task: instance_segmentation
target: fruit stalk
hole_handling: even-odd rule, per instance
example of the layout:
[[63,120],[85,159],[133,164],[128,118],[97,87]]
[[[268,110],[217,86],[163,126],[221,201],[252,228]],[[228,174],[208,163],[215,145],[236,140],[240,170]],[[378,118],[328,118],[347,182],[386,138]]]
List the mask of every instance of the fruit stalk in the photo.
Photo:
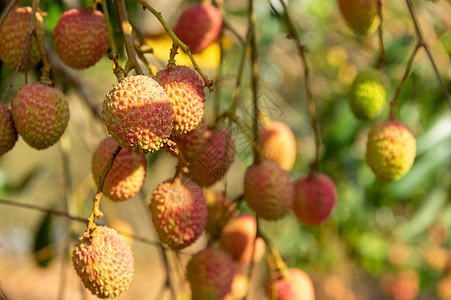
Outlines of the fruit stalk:
[[2,25],[6,17],[14,6],[17,1],[18,0],[10,0],[9,2],[8,0],[6,7],[5,7],[0,15],[0,26]]
[[381,69],[386,59],[386,55],[385,50],[383,36],[383,0],[378,0],[377,3],[377,13],[379,17],[380,21],[378,28],[378,32],[379,50],[379,57],[376,66],[377,69]]
[[102,0],[101,2],[103,13],[105,17],[108,33],[108,34],[110,41],[111,51],[115,56],[118,52],[117,45],[116,45],[114,37],[114,31],[111,24],[109,15],[107,2],[106,0]]

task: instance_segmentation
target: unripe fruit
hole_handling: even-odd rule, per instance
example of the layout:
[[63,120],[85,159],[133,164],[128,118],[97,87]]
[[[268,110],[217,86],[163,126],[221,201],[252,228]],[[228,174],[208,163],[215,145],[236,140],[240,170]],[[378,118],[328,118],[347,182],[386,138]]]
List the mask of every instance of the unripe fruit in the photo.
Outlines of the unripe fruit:
[[178,178],[171,182],[170,181],[162,183],[154,190],[152,198],[149,204],[153,223],[156,231],[161,241],[172,249],[178,250],[186,247],[195,242],[202,233],[205,227],[207,215],[207,205],[201,188],[191,181],[183,179],[183,183]]
[[103,107],[102,114],[103,120],[110,135],[118,142],[120,146],[136,153],[147,153],[156,151],[166,142],[171,133],[173,120],[170,102],[167,95],[162,88],[156,81],[149,77],[141,75],[125,77],[111,90],[107,94],[103,102]]
[[14,125],[10,109],[2,103],[0,103],[0,156],[4,154],[13,148],[18,138],[18,134],[14,126]]
[[382,75],[376,71],[371,70],[369,71],[361,72],[355,78],[348,96],[350,106],[355,116],[362,120],[372,120],[379,116],[383,111],[386,101],[386,91]]
[[215,41],[219,35],[222,25],[222,16],[217,8],[209,4],[201,4],[190,7],[182,12],[174,29],[175,34],[179,37],[182,42],[189,46],[190,50],[194,54],[201,52]]
[[273,161],[279,164],[284,170],[290,171],[296,159],[296,141],[293,133],[289,127],[285,123],[279,122],[272,122],[260,128],[260,137],[262,149],[262,158],[264,159]]
[[[111,168],[106,177],[102,191],[105,196],[111,200],[116,201],[124,201],[129,199],[136,195],[140,190],[144,182],[146,171],[146,160],[144,155],[140,155],[129,151],[126,149],[121,149],[115,159]],[[111,156],[119,144],[111,137],[103,139],[93,154],[91,166],[93,178],[98,188],[100,179]]]
[[114,298],[125,292],[128,288],[132,280],[134,271],[134,261],[132,252],[125,238],[118,234],[116,230],[105,226],[98,226],[92,232],[88,229],[81,235],[72,252],[72,262],[75,270],[85,287],[94,295],[100,298]]
[[98,11],[91,12],[87,9],[71,9],[63,13],[58,22],[55,28],[53,38],[56,52],[62,61],[67,65],[75,69],[85,69],[90,67],[97,63],[110,47],[110,43],[107,28],[106,20],[102,12]]
[[330,216],[337,202],[337,195],[334,182],[327,176],[324,174],[319,173],[297,180],[294,185],[295,191],[293,205],[293,211],[298,220],[302,223],[311,226],[316,226],[326,221]]
[[286,216],[290,210],[293,202],[294,188],[291,178],[288,172],[280,167],[278,164],[272,161],[263,160],[259,163],[254,163],[247,168],[244,177],[244,198],[250,208],[256,212],[258,217],[268,220],[279,220]]
[[285,276],[278,274],[268,281],[267,286],[267,294],[270,300],[315,300],[315,293],[314,289],[313,284],[309,276],[304,272],[298,269],[292,268],[288,268],[286,272]]
[[204,84],[195,71],[188,67],[184,66],[176,66],[159,71],[156,75],[156,79],[163,87],[171,103],[173,115],[173,126],[172,135],[178,135],[192,131],[202,120],[204,113],[204,103],[205,99]]
[[205,189],[205,196],[207,204],[208,209],[207,224],[206,222],[205,232],[209,234],[213,238],[217,238],[222,228],[236,213],[236,204],[234,203],[227,197],[222,193],[214,192],[210,189]]
[[19,88],[12,98],[11,111],[15,127],[20,136],[24,139],[27,144],[36,149],[44,149],[50,147],[58,141],[65,131],[69,118],[69,108],[67,98],[62,92],[55,88],[39,83],[28,83]]
[[[0,28],[0,58],[10,70],[15,70],[21,58],[26,45],[26,44],[31,18],[32,7],[21,7],[13,10],[8,14]],[[44,31],[43,18],[40,12],[37,10],[36,15],[35,29],[37,34],[37,40],[31,36],[30,41],[30,49],[29,53],[26,53],[22,62],[19,68],[20,73],[33,68],[40,60],[40,56],[39,47],[43,48],[44,36]]]
[[410,169],[414,162],[416,154],[416,143],[415,138],[409,129],[405,125],[398,121],[394,120],[386,120],[374,124],[369,132],[368,137],[366,157],[366,161],[377,178],[384,181],[396,181],[403,177]]
[[191,286],[192,296],[192,300],[203,300],[207,299],[216,300],[222,299],[230,292],[234,276],[234,263],[232,257],[224,250],[210,246],[194,255],[191,259],[187,266],[187,278]]
[[342,15],[350,27],[356,34],[363,35],[370,35],[376,30],[379,25],[380,21],[378,14],[377,0],[338,0],[339,7]]

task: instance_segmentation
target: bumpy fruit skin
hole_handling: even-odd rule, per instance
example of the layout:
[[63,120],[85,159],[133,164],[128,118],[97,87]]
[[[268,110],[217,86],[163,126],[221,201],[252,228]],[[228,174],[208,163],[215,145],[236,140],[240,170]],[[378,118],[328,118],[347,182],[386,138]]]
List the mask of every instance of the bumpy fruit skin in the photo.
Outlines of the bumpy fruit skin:
[[209,246],[205,249],[199,252],[193,256],[187,266],[187,278],[191,286],[192,296],[192,300],[203,300],[207,299],[212,300],[218,300],[223,299],[231,290],[233,280],[235,271],[232,257],[225,251],[219,248]]
[[270,122],[259,129],[261,142],[263,159],[270,160],[276,162],[285,170],[290,171],[296,159],[296,141],[293,133],[289,127],[285,123],[279,122]]
[[122,294],[128,289],[133,277],[134,271],[134,261],[131,249],[125,238],[118,234],[116,230],[105,226],[98,226],[92,232],[88,229],[81,235],[72,252],[72,262],[75,270],[86,288],[94,295],[100,298],[114,298]]
[[18,138],[18,134],[14,126],[14,125],[10,109],[2,103],[0,103],[0,156],[4,154],[13,148]]
[[[32,9],[31,7],[21,7],[13,10],[8,14],[0,28],[0,58],[10,70],[15,70],[19,62],[25,47],[29,29]],[[39,46],[43,47],[44,37],[44,31],[43,18],[40,12],[36,12],[36,21],[35,25],[38,43],[33,37],[30,42],[31,43],[29,55],[25,55],[20,67],[18,71],[23,72],[27,69],[33,68],[40,60]]]
[[304,272],[298,269],[292,268],[286,269],[286,276],[278,275],[271,279],[267,284],[267,294],[270,300],[315,300],[315,293],[314,289],[313,284],[309,276]]
[[286,216],[290,210],[293,201],[294,191],[294,187],[289,173],[273,161],[264,160],[259,163],[254,163],[247,168],[244,177],[244,198],[251,209],[255,211],[259,217],[268,220],[279,220]]
[[54,32],[53,39],[56,51],[61,60],[67,65],[75,69],[85,69],[90,67],[99,61],[109,48],[110,44],[105,17],[102,12],[98,11],[89,12],[87,9],[72,9],[63,13],[56,26]]
[[173,119],[171,105],[167,95],[162,88],[156,81],[149,77],[141,75],[125,77],[120,83],[107,93],[103,102],[103,107],[102,114],[103,120],[110,135],[118,142],[120,146],[136,153],[149,153],[158,150],[167,140],[172,130],[172,123]]
[[219,35],[222,25],[222,16],[217,8],[208,4],[199,4],[191,7],[183,11],[178,20],[174,30],[175,34],[186,44],[190,47],[190,49],[193,54],[200,53],[215,41]]
[[[136,195],[140,190],[144,182],[146,171],[146,161],[145,156],[131,152],[126,149],[121,149],[115,159],[111,168],[106,177],[103,188],[103,194],[112,201],[125,201]],[[118,144],[111,136],[103,139],[93,154],[91,163],[92,175],[97,187],[99,186],[99,181],[110,158]]]
[[149,204],[154,226],[162,242],[171,248],[177,250],[184,248],[195,242],[202,233],[205,227],[208,210],[204,196],[201,188],[191,181],[184,179],[177,179],[172,182],[166,182],[162,183],[154,190],[152,198]]
[[11,107],[11,111],[15,127],[21,137],[32,147],[36,149],[45,149],[51,146],[57,142],[63,134],[67,126],[69,118],[69,105],[66,97],[62,92],[55,88],[39,83],[28,83],[17,90],[13,97]]
[[363,35],[371,35],[377,28],[380,22],[378,15],[377,0],[338,0],[339,7],[342,15],[350,27],[356,34]]
[[294,183],[295,192],[293,206],[293,211],[298,220],[302,223],[311,226],[316,226],[326,221],[330,216],[337,202],[337,195],[334,182],[325,174],[319,173],[300,179]]
[[386,101],[386,91],[382,75],[376,71],[370,70],[359,73],[354,80],[350,91],[348,95],[349,104],[355,116],[362,120],[372,120],[379,116],[383,111]]
[[368,137],[366,157],[366,161],[377,178],[384,181],[396,181],[403,177],[410,169],[414,162],[416,154],[416,143],[415,138],[410,130],[405,125],[398,121],[394,120],[386,120],[374,124],[369,132]]
[[229,198],[222,194],[224,193],[214,192],[210,189],[206,189],[204,191],[207,204],[208,212],[207,221],[205,231],[207,233],[214,239],[219,236],[219,234],[222,228],[230,219],[236,215],[236,204],[232,202],[230,198]]
[[186,66],[175,66],[168,69],[160,70],[156,75],[156,79],[163,87],[171,103],[173,115],[173,126],[172,135],[178,135],[192,131],[202,120],[204,114],[205,100],[204,84],[195,71]]

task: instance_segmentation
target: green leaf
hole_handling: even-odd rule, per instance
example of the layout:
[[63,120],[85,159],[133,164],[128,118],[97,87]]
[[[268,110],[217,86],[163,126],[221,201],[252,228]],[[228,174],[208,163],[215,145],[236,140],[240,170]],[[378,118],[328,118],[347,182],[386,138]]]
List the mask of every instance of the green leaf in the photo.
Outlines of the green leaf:
[[43,218],[35,233],[34,239],[33,252],[34,258],[37,265],[44,268],[48,267],[55,256],[55,240],[53,234],[52,226],[53,222],[53,216],[48,212]]

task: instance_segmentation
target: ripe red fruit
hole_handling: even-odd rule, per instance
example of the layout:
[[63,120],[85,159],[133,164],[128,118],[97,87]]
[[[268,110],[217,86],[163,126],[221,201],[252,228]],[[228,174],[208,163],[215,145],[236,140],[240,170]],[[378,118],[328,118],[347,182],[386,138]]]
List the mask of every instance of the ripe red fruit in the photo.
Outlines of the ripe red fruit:
[[192,53],[195,54],[201,52],[215,41],[219,35],[222,25],[222,16],[217,8],[209,4],[200,4],[191,7],[183,11],[179,18],[174,30],[175,34],[180,38],[180,40],[189,46]]
[[315,300],[315,294],[313,284],[309,276],[304,272],[298,269],[291,268],[286,270],[285,276],[278,274],[268,281],[267,286],[267,294],[270,300]]
[[18,138],[18,134],[14,126],[10,109],[2,103],[0,103],[0,155],[4,154],[13,148]]
[[299,180],[294,184],[295,191],[293,205],[293,212],[301,223],[312,226],[316,226],[327,220],[331,214],[337,200],[336,188],[334,182],[326,175],[319,173],[320,174],[315,174]]

